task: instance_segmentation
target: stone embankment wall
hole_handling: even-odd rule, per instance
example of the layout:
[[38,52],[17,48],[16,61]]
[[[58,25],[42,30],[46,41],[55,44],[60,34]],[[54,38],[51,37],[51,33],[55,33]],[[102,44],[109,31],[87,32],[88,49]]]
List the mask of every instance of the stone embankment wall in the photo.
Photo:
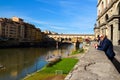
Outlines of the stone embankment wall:
[[92,45],[89,47],[89,48],[88,52],[83,55],[85,56],[80,57],[79,61],[73,69],[68,75],[65,79],[66,80],[120,80],[120,75],[116,68],[115,68],[113,64],[107,57],[103,51],[96,50]]
[[11,40],[7,41],[0,41],[0,49],[3,48],[15,48],[19,47],[17,48],[22,47],[55,47],[56,46],[56,42],[54,41],[50,41],[36,42],[20,42],[16,40]]

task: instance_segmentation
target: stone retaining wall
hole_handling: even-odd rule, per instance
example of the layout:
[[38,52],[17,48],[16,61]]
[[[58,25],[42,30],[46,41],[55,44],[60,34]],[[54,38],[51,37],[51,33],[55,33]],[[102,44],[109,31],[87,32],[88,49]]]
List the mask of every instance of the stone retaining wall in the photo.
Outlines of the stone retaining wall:
[[96,50],[94,47],[90,46],[88,52],[82,57],[81,57],[79,61],[74,68],[68,75],[65,79],[66,80],[120,80],[120,75],[116,69],[113,64],[107,57],[103,51]]

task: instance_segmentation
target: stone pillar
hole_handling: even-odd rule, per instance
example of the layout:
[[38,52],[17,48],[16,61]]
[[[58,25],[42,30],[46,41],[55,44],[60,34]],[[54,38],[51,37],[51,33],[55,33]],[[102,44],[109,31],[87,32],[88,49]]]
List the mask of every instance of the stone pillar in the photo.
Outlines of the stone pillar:
[[108,28],[106,28],[106,36],[108,36]]
[[80,43],[79,42],[75,42],[74,44],[74,48],[75,46],[78,50],[79,46]]
[[113,43],[114,45],[118,45],[118,41],[120,38],[120,34],[118,28],[119,30],[119,20],[118,19],[114,19],[113,22]]
[[108,35],[107,37],[110,41],[111,39],[111,28],[109,24],[108,27]]

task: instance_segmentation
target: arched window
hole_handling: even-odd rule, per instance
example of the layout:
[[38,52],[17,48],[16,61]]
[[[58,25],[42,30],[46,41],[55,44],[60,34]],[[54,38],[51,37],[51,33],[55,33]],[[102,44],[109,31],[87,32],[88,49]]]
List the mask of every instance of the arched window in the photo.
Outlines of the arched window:
[[98,23],[98,26],[100,26],[100,20]]
[[108,14],[105,15],[105,20],[107,21],[109,18]]

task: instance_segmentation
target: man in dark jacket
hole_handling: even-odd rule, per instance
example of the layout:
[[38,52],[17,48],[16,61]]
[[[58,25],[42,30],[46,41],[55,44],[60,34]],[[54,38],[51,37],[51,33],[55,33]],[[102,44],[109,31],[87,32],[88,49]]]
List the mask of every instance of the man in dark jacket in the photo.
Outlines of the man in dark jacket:
[[112,61],[115,55],[114,51],[113,50],[113,46],[112,42],[108,39],[107,38],[105,35],[100,35],[100,43],[97,47],[96,46],[97,50],[101,50],[104,51],[108,58]]

